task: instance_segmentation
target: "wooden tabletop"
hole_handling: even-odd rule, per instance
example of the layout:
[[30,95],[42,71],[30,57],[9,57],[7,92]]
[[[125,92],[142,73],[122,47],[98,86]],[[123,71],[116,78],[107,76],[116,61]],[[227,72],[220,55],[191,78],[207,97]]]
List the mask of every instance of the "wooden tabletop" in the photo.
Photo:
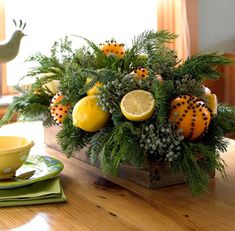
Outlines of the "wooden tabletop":
[[45,148],[46,154],[55,157],[63,162],[65,167],[60,176],[65,193],[68,199],[66,203],[49,204],[19,207],[0,208],[0,230],[15,230],[20,231],[35,230],[46,231],[50,230],[61,231],[85,230],[114,231],[130,231],[134,230],[153,231],[161,230],[165,231],[192,230],[206,230],[231,231],[235,230],[235,141],[231,141],[228,152],[221,155],[227,163],[226,171],[229,178],[225,182],[220,175],[216,174],[215,178],[211,179],[211,188],[210,193],[202,195],[198,197],[192,197],[188,189],[184,184],[153,190],[147,189],[130,182],[131,191],[121,187],[86,169],[81,161],[72,158],[68,159],[65,155],[50,148]]

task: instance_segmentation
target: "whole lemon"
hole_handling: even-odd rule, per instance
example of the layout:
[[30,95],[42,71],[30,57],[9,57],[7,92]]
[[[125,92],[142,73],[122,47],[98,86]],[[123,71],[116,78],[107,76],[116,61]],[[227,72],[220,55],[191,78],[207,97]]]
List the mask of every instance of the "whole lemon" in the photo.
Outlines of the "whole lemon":
[[92,95],[94,96],[87,96],[78,101],[75,105],[73,109],[72,115],[73,121],[73,125],[88,132],[94,132],[98,131],[105,126],[109,119],[110,115],[109,113],[102,110],[100,106],[97,105],[97,100],[96,96]]
[[[95,85],[86,92],[88,96],[93,95],[95,95],[99,93],[100,92],[99,87],[103,86],[103,83],[99,82],[96,82]],[[87,78],[86,83],[87,84],[92,80],[89,78]]]

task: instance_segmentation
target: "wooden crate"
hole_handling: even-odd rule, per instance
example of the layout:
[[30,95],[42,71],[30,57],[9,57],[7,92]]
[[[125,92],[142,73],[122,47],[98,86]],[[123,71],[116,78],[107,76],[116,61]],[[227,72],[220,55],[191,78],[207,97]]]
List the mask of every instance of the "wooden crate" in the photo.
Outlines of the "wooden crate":
[[[148,188],[153,189],[171,185],[179,184],[180,183],[184,183],[183,175],[179,174],[173,175],[170,172],[169,168],[165,162],[160,163],[153,160],[146,160],[143,167],[140,169],[136,168],[136,167],[124,164],[121,165],[118,177],[128,181],[130,181]],[[45,144],[49,147],[58,151],[62,152],[61,147],[57,144],[56,135],[60,129],[59,125],[54,127],[44,128],[44,134]],[[91,165],[88,157],[85,152],[85,150],[82,150],[74,154],[73,158],[78,159],[86,164],[85,166]],[[92,171],[93,168],[96,174],[98,169],[101,175],[101,172],[99,168],[99,164],[98,164],[92,168],[88,167],[89,171]],[[115,179],[113,178],[109,178],[109,179]],[[114,182],[117,183],[117,181]]]

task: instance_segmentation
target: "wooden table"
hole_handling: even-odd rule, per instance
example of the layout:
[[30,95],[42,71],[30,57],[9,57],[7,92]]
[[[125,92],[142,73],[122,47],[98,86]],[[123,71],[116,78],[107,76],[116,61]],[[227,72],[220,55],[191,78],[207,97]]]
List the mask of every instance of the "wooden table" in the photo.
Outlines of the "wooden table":
[[63,203],[49,204],[33,206],[0,208],[0,230],[15,230],[19,231],[36,230],[45,231],[43,230],[68,231],[76,230],[124,231],[141,230],[146,231],[151,230],[155,231],[160,230],[166,231],[191,230],[206,230],[231,231],[235,230],[235,141],[231,141],[228,152],[221,155],[228,165],[227,170],[228,180],[224,182],[218,174],[211,182],[211,189],[210,193],[193,198],[188,189],[184,184],[153,190],[149,190],[137,185],[130,183],[131,191],[114,184],[100,176],[88,171],[81,161],[72,158],[68,159],[65,155],[50,148],[45,148],[46,154],[53,156],[61,160],[65,166],[63,171],[60,175],[64,190],[69,202]]

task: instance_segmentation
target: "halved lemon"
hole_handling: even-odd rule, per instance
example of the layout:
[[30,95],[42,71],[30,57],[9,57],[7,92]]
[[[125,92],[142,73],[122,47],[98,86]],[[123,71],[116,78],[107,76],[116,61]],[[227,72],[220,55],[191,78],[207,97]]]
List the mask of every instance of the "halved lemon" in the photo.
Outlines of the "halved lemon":
[[153,96],[150,92],[142,90],[135,90],[128,93],[122,98],[120,106],[123,114],[128,120],[133,121],[144,121],[152,117],[152,116],[154,112],[155,105],[155,101]]

